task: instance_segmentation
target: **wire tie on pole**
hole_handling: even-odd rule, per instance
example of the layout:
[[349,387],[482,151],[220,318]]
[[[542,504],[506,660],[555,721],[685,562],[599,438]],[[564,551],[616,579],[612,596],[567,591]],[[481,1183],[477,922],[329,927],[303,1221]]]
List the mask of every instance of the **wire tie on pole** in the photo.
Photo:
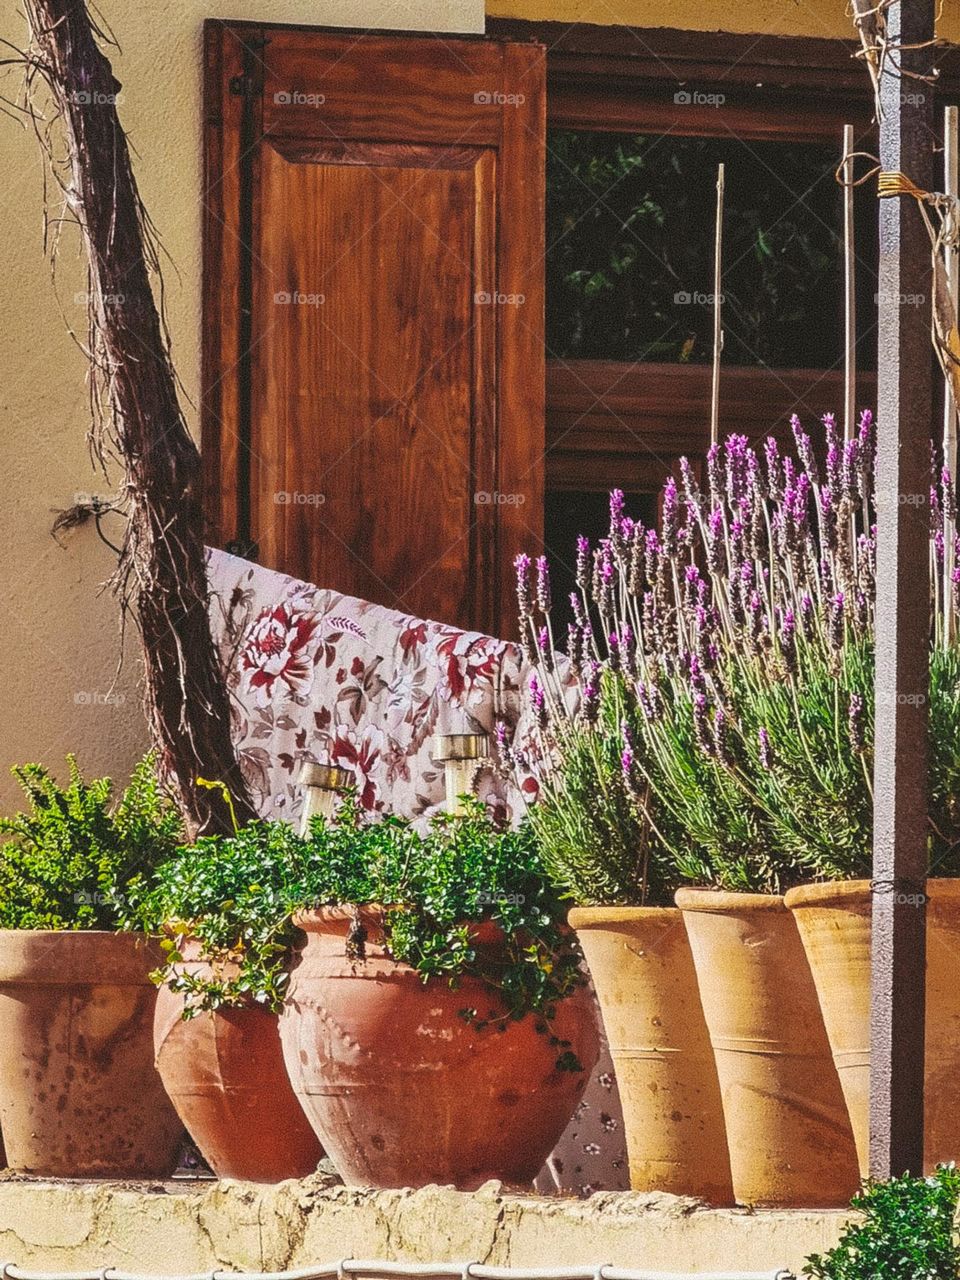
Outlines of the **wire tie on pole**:
[[348,1258],[349,1259],[341,1259],[337,1264],[337,1280],[346,1280],[348,1272],[348,1263],[353,1260]]
[[4,1261],[0,1270],[0,1280],[10,1280],[8,1273],[10,1268],[15,1264],[9,1261]]
[[462,1272],[462,1280],[473,1280],[472,1275],[472,1269],[475,1265],[479,1265],[479,1263],[472,1261],[468,1261],[464,1266]]

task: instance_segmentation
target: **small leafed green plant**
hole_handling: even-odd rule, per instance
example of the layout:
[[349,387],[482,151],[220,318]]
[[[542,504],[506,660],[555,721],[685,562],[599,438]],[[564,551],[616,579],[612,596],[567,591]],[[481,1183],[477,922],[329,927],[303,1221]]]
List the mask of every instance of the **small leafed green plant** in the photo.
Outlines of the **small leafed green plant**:
[[[298,889],[300,904],[306,907],[328,904],[377,905],[384,908],[383,935],[389,954],[416,969],[425,981],[440,978],[455,987],[464,977],[479,979],[499,1001],[497,1013],[471,1007],[462,1013],[477,1024],[521,1018],[532,1011],[550,1019],[554,1005],[582,982],[575,940],[564,927],[565,910],[543,867],[539,845],[529,823],[516,830],[496,830],[484,805],[472,797],[461,797],[465,809],[460,815],[437,815],[424,835],[402,818],[392,817],[372,824],[365,821],[354,797],[347,797],[332,825],[314,818]],[[493,947],[477,944],[475,925],[486,920],[499,927],[503,942]]]
[[[152,976],[186,997],[185,1013],[189,1018],[201,1010],[255,1002],[275,1010],[281,1006],[287,977],[287,959],[297,935],[289,915],[295,898],[293,876],[302,842],[288,824],[260,820],[249,823],[230,836],[214,835],[201,837],[195,844],[177,849],[152,876],[142,876],[129,887],[131,923],[160,936],[166,964]],[[184,948],[189,938],[197,944],[197,956],[208,962],[209,972],[196,974],[185,964]]]
[[838,1245],[825,1254],[809,1258],[803,1273],[815,1280],[956,1280],[960,1273],[960,1252],[956,1221],[960,1188],[960,1174],[953,1164],[940,1166],[929,1178],[906,1176],[883,1182],[868,1182],[851,1206],[863,1215],[863,1220],[848,1225]]
[[68,755],[69,780],[62,787],[43,766],[31,763],[12,769],[30,803],[27,811],[0,820],[0,927],[10,929],[81,930],[114,930],[127,927],[126,893],[131,879],[148,872],[170,856],[182,839],[182,819],[156,779],[153,759],[148,756],[135,768],[128,787],[114,804],[112,782],[106,778],[84,781],[75,757]]
[[[305,839],[285,823],[262,821],[249,824],[230,837],[208,837],[178,851],[149,881],[144,877],[133,894],[135,919],[151,932],[166,931],[167,963],[155,977],[187,996],[187,1013],[254,1000],[276,1011],[282,1003],[291,952],[297,941],[296,912],[327,905],[383,908],[382,939],[393,959],[410,964],[425,981],[442,981],[455,987],[465,978],[476,978],[489,989],[496,1008],[465,1008],[462,1015],[480,1025],[538,1014],[546,1035],[555,1004],[582,983],[575,940],[563,926],[564,909],[549,884],[532,830],[497,831],[481,802],[466,799],[464,814],[436,816],[425,834],[399,816],[368,821],[353,794],[347,794],[333,822],[316,816]],[[184,965],[186,937],[195,939],[214,974],[196,974]],[[478,944],[475,925],[489,921],[500,928],[496,945]],[[557,1041],[558,1060],[569,1069],[580,1069],[567,1044]],[[357,962],[362,963],[363,939],[358,933]]]

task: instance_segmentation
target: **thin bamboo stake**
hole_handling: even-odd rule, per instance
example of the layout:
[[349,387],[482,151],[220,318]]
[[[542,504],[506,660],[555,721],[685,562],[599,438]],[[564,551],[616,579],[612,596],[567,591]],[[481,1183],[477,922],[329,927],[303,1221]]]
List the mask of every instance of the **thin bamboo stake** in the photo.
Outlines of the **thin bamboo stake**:
[[725,166],[722,162],[718,166],[716,220],[715,233],[713,359],[711,409],[711,445],[718,443],[719,430],[719,390],[721,353],[723,345],[722,316],[722,231],[724,198]]
[[[960,116],[957,105],[944,108],[944,190],[947,195],[956,198],[958,194],[958,120]],[[943,442],[943,463],[955,485],[957,473],[957,405],[949,373],[945,378]],[[945,538],[943,588],[944,644],[950,644],[954,638],[955,620],[952,605],[952,579],[955,562],[953,538]],[[955,316],[960,300],[960,266],[956,245],[946,244],[945,253],[948,288]]]
[[854,131],[852,125],[846,124],[843,128],[843,155],[842,159],[844,214],[844,287],[845,340],[844,353],[844,437],[846,441],[852,439],[855,428],[856,402],[856,282],[854,236]]

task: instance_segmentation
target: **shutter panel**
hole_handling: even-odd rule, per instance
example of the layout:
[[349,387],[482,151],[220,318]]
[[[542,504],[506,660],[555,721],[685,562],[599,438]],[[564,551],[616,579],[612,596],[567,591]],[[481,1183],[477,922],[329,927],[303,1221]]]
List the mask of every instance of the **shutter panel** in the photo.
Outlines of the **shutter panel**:
[[500,634],[513,632],[511,561],[518,550],[541,545],[543,510],[543,276],[544,52],[542,46],[440,37],[391,36],[209,23],[207,33],[208,121],[204,422],[208,510],[219,540],[253,538],[262,564],[411,613]]

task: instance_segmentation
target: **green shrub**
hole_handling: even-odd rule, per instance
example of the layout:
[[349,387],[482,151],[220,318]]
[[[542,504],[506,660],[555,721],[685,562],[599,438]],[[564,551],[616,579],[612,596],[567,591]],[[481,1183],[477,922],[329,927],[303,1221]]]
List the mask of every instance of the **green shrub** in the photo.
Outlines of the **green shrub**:
[[[203,1010],[253,1001],[278,1010],[283,1000],[289,950],[297,935],[289,916],[294,895],[291,877],[300,840],[289,824],[259,820],[250,823],[231,836],[203,836],[193,845],[177,849],[151,876],[140,877],[130,885],[130,923],[162,937],[166,965],[153,976],[186,996],[186,1016]],[[183,944],[189,936],[199,941],[201,955],[213,965],[213,975],[197,977],[183,967]]]
[[848,1224],[839,1244],[827,1253],[809,1258],[803,1274],[818,1280],[956,1280],[960,1273],[960,1257],[956,1221],[960,1184],[960,1174],[952,1164],[939,1166],[934,1175],[926,1178],[906,1176],[883,1182],[868,1182],[851,1206],[864,1215],[864,1221]]
[[133,877],[151,870],[171,855],[183,836],[180,816],[157,782],[152,757],[147,757],[135,768],[129,784],[117,803],[111,806],[112,784],[106,777],[86,783],[73,756],[68,756],[69,782],[62,788],[44,767],[31,763],[12,769],[29,800],[29,811],[0,819],[0,893],[0,927],[9,929],[112,930],[125,927],[127,886]]
[[[425,835],[399,816],[369,822],[352,794],[345,797],[333,822],[314,817],[306,840],[285,823],[256,821],[229,837],[209,837],[179,851],[150,878],[139,881],[133,894],[133,914],[138,924],[156,933],[173,924],[177,935],[166,940],[167,964],[156,977],[187,996],[188,1012],[255,1000],[275,1010],[282,1004],[290,952],[298,934],[290,920],[297,911],[327,905],[384,906],[383,940],[391,956],[414,967],[425,981],[443,981],[454,987],[465,977],[476,977],[498,997],[498,1016],[505,1021],[537,1011],[549,1022],[553,1005],[582,982],[575,940],[563,926],[564,908],[548,883],[532,830],[497,831],[482,804],[470,799],[462,816],[437,816]],[[203,955],[219,970],[212,978],[184,972],[182,943],[188,934],[199,940]],[[504,931],[503,947],[477,947],[470,925],[493,920]],[[488,1010],[471,1008],[462,1013],[479,1024],[487,1024]]]

